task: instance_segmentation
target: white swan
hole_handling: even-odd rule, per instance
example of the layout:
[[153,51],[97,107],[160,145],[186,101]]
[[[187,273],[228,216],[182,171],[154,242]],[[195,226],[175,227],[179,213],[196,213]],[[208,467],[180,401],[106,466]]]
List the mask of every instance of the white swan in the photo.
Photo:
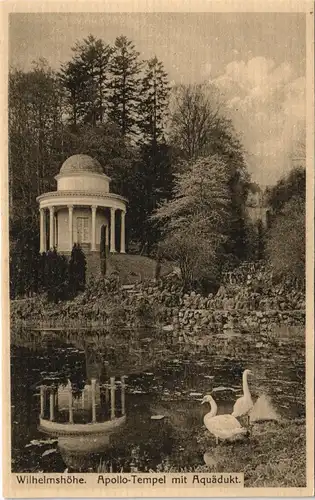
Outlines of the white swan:
[[233,409],[232,416],[236,417],[247,416],[248,422],[249,425],[249,413],[253,407],[253,403],[250,392],[248,384],[248,375],[253,373],[247,368],[243,373],[242,379],[243,381],[243,396],[236,400]]
[[214,400],[211,395],[206,395],[200,404],[209,403],[211,407],[211,411],[204,416],[204,424],[211,434],[215,436],[216,440],[216,444],[218,444],[219,438],[223,440],[228,439],[235,437],[239,435],[243,435],[248,433],[247,429],[243,428],[236,418],[229,414],[221,415],[217,415],[217,406]]

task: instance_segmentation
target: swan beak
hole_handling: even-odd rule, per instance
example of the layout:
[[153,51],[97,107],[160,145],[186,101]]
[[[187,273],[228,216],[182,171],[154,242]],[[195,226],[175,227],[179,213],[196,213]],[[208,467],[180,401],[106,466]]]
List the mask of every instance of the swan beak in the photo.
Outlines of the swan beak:
[[204,398],[201,402],[201,404],[204,404],[206,402]]

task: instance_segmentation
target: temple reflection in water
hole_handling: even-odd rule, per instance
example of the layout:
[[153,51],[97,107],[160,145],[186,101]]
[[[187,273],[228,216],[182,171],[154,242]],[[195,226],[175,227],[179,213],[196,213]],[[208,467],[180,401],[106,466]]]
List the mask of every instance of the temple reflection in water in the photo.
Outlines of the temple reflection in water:
[[76,470],[87,468],[91,460],[91,455],[103,452],[110,446],[112,436],[117,433],[126,420],[126,376],[109,376],[106,364],[95,350],[86,347],[85,353],[86,365],[86,375],[85,380],[76,380],[75,368],[67,381],[62,380],[49,380],[40,384],[40,403],[39,430],[45,433],[58,438],[58,446],[63,459],[66,465]]
[[[40,419],[42,430],[59,429],[56,425],[51,424],[56,423],[72,425],[81,424],[92,424],[112,421],[118,418],[124,417],[126,412],[125,395],[125,378],[124,376],[117,380],[112,376],[107,383],[100,383],[99,380],[93,379],[88,383],[78,392],[73,390],[72,382],[69,379],[67,385],[57,385],[53,384],[48,386],[44,385],[40,385]],[[70,427],[65,427],[66,432],[70,432]]]

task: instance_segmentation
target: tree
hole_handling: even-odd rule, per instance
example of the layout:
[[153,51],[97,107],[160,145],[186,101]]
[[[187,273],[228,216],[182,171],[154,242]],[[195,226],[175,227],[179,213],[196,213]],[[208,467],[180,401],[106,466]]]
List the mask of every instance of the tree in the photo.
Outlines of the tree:
[[60,83],[64,90],[65,100],[65,108],[68,118],[69,123],[76,127],[81,120],[81,118],[84,114],[85,110],[84,101],[84,88],[86,80],[86,76],[83,71],[83,67],[78,60],[72,60],[62,65],[58,75]]
[[215,88],[201,84],[195,84],[193,85],[179,85],[173,89],[172,102],[173,111],[171,115],[170,123],[171,131],[170,133],[171,141],[182,151],[183,157],[187,160],[201,156],[205,156],[210,153],[211,139],[213,132],[220,126],[220,106],[218,102]]
[[120,128],[122,135],[131,134],[136,131],[136,125],[138,120],[137,116],[139,100],[139,90],[141,65],[138,59],[139,54],[135,49],[135,45],[124,36],[116,37],[110,65],[111,81],[111,94],[109,99],[110,105],[110,111],[109,116]]
[[32,70],[25,73],[15,70],[11,71],[9,77],[9,179],[10,201],[10,230],[12,238],[16,238],[20,231],[27,229],[31,232],[38,228],[38,207],[35,199],[41,193],[52,190],[54,183],[54,176],[57,174],[62,156],[62,114],[60,89],[55,75],[43,60],[35,64]]
[[167,254],[178,260],[185,288],[187,288],[200,281],[207,276],[213,278],[218,270],[222,245],[224,241],[224,228],[228,219],[230,201],[227,186],[228,179],[225,164],[217,155],[216,155],[187,162],[181,173],[176,175],[173,199],[163,204],[151,218],[163,226],[164,244]]
[[86,123],[90,123],[94,126],[98,123],[103,123],[107,116],[108,108],[109,70],[109,66],[112,48],[101,40],[90,35],[81,42],[77,42],[73,48],[74,56],[70,61],[62,66],[59,74],[60,80],[66,92],[67,101],[70,108],[70,120],[73,125],[77,125],[79,119]]
[[145,252],[150,255],[160,236],[153,224],[150,217],[161,201],[171,198],[173,175],[173,151],[166,143],[164,139],[164,130],[169,91],[166,74],[161,63],[155,57],[146,62],[144,75],[141,81],[140,90],[139,116],[138,125],[140,136],[138,143],[138,157],[135,163],[133,176],[129,193],[130,202],[128,220],[133,229],[130,233],[129,237],[140,242],[140,253]]
[[105,172],[111,179],[111,190],[129,198],[131,177],[133,172],[133,165],[137,156],[135,148],[131,145],[127,138],[123,137],[117,125],[107,122],[93,127],[89,124],[82,124],[73,129],[73,127],[64,129],[64,159],[70,156],[74,151],[78,154],[86,154],[96,158],[104,167]]
[[302,196],[293,196],[290,200],[286,202],[281,211],[274,220],[271,228],[267,236],[266,251],[267,256],[277,278],[284,278],[295,279],[299,284],[304,284],[305,278],[305,201]]
[[133,174],[130,180],[128,198],[129,196],[128,226],[132,227],[128,237],[133,240],[140,242],[140,254],[144,251],[149,255],[160,238],[160,232],[157,226],[152,223],[151,216],[161,202],[171,199],[174,179],[173,172],[173,151],[167,144],[163,143],[151,145],[153,144],[141,144],[138,157],[134,165]]
[[299,197],[305,201],[306,191],[306,171],[304,167],[293,167],[288,174],[288,175],[279,180],[276,185],[266,190],[266,197],[268,205],[272,208],[273,215],[275,215],[281,212],[287,202],[291,200],[294,197]]
[[28,229],[20,232],[20,236],[18,241],[11,245],[10,254],[10,297],[12,298],[31,296],[39,291],[38,280],[39,255],[37,251],[38,243],[38,235],[34,232],[29,233]]
[[165,118],[167,110],[169,94],[169,87],[166,73],[161,62],[155,57],[146,62],[145,72],[141,81],[140,92],[140,97],[139,112],[140,118],[138,123],[140,132],[142,133],[144,142],[152,144],[156,144],[159,140],[163,139],[164,132]]
[[210,85],[199,84],[186,86],[182,85],[175,89],[173,97],[173,111],[171,117],[171,141],[181,152],[183,159],[192,159],[216,154],[224,162],[226,170],[231,203],[231,216],[226,227],[226,235],[225,250],[226,260],[232,262],[236,265],[242,260],[247,258],[249,250],[248,244],[249,234],[246,215],[246,202],[250,180],[246,165],[244,149],[238,138],[231,121],[224,116],[224,110],[215,88]]

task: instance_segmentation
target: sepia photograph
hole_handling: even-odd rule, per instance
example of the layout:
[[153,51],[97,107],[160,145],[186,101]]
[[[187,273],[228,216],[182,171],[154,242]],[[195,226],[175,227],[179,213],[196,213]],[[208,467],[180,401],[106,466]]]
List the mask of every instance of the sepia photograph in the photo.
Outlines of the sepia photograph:
[[106,496],[121,484],[151,485],[151,496],[167,496],[168,476],[174,487],[206,487],[198,496],[212,496],[210,488],[241,487],[240,495],[255,488],[280,488],[283,496],[292,490],[309,492],[313,475],[309,473],[313,426],[313,390],[307,398],[307,370],[312,370],[313,334],[307,335],[307,279],[313,280],[313,267],[307,267],[307,244],[311,244],[314,216],[306,217],[309,192],[307,140],[307,68],[307,3],[299,11],[277,12],[215,12],[118,12],[17,11],[8,13],[7,145],[8,267],[8,364],[7,397],[10,483],[25,492],[39,484],[75,484],[94,478],[94,486]]

